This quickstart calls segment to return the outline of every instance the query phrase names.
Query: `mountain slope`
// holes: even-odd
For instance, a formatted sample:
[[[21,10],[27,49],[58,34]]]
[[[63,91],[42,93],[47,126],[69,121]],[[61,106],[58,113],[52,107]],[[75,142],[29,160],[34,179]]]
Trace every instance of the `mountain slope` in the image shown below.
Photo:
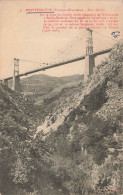
[[[29,113],[31,113],[32,109],[32,104],[30,108],[30,102],[25,101],[23,97],[18,93],[11,91],[9,88],[2,84],[0,84],[0,174],[0,192],[3,194],[8,194],[8,191],[13,194],[16,187],[16,183],[26,183],[27,181],[27,173],[25,169],[27,168],[27,165],[22,163],[22,162],[23,157],[28,163],[30,162],[26,159],[29,157],[27,150],[27,146],[30,141],[32,136],[34,132],[33,119]],[[20,154],[23,150],[23,155],[21,156]],[[24,169],[25,170],[25,174],[23,174]],[[29,168],[27,171],[31,170]]]
[[[37,188],[40,192],[46,188],[46,190],[49,190],[55,182],[51,178],[51,174],[54,178],[54,175],[50,172],[49,155],[49,149],[47,145],[39,135],[35,141],[33,137],[36,129],[36,114],[34,110],[34,104],[28,99],[17,92],[10,90],[7,86],[0,83],[0,194],[5,195],[19,195],[30,194],[30,192],[34,192]],[[57,187],[54,191],[58,191]]]
[[[86,194],[90,192],[95,194],[98,190],[103,192],[107,191],[111,192],[111,191],[123,193],[122,182],[122,150],[122,126],[122,122],[123,90],[123,81],[122,77],[123,73],[123,42],[122,42],[115,45],[110,54],[108,61],[105,61],[95,68],[94,72],[83,86],[79,84],[78,88],[69,95],[69,90],[66,91],[66,95],[60,96],[59,103],[54,108],[51,114],[46,117],[44,123],[38,127],[35,137],[39,132],[43,132],[44,137],[50,145],[51,150],[53,153],[52,158],[54,162],[53,168],[58,175],[63,178],[62,183],[63,187],[72,193]]]

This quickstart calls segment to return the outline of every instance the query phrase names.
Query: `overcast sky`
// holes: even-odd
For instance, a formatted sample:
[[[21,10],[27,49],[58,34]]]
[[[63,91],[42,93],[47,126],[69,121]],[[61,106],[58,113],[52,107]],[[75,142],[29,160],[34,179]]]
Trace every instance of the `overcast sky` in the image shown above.
[[[84,35],[84,30],[64,30],[58,33],[54,32],[50,32],[42,33],[41,22],[41,17],[37,14],[26,14],[24,10],[28,8],[72,8],[105,8],[107,12],[111,12],[119,13],[119,26],[120,36],[117,40],[123,37],[123,23],[121,19],[123,16],[123,4],[121,0],[113,1],[87,1],[50,1],[13,1],[0,1],[0,74],[1,78],[13,75],[13,59],[16,58],[33,61],[37,61],[41,63],[48,63],[50,64],[56,62],[73,58],[79,56],[83,55],[85,52],[85,40],[80,40]],[[39,72],[53,76],[63,76],[77,74],[83,74],[83,67],[84,61],[80,61],[75,63],[70,64],[56,68],[51,69],[44,72]],[[111,46],[116,42],[112,40],[95,33],[93,33],[94,45],[94,49],[95,51],[106,48]],[[20,61],[20,72],[26,72],[27,70],[31,70],[39,66],[41,64],[35,63],[24,62]],[[111,35],[112,30],[109,29],[105,31],[103,30],[96,30],[96,31],[104,34],[109,37],[113,38]],[[96,65],[104,57],[100,56],[102,57],[96,59]],[[21,8],[22,12],[19,12]]]

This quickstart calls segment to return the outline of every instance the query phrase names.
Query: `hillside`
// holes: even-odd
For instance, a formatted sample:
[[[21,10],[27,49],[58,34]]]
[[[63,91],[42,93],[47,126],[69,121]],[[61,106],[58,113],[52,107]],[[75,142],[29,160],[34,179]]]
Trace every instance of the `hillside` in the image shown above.
[[[39,75],[34,75],[30,77],[25,78],[21,80],[22,90],[24,92],[30,92],[38,94],[43,95],[47,94],[56,88],[61,87],[63,85],[74,82],[82,80],[82,76],[80,75],[76,75],[65,77],[52,77],[47,75],[41,74]]]
[[[21,95],[20,93],[10,90],[7,86],[0,83],[0,194],[5,195],[25,195],[25,194],[29,195],[34,192],[37,187],[40,191],[46,188],[46,192],[51,189],[52,191],[52,186],[55,185],[55,190],[52,192],[57,194],[57,190],[59,192],[56,185],[57,182],[54,175],[50,170],[50,166],[49,161],[50,161],[49,154],[49,150],[48,146],[39,135],[34,141],[34,134],[36,130],[36,115],[33,102],[28,98]],[[53,182],[51,178],[55,178]],[[59,195],[63,195],[60,192]]]
[[[62,169],[64,173],[63,185],[65,188],[73,193],[87,193],[85,190],[89,191],[93,189],[100,190],[104,193],[105,190],[120,190],[116,192],[123,193],[122,182],[121,183],[122,177],[120,173],[122,170],[122,164],[121,166],[122,158],[122,128],[123,84],[122,76],[123,74],[123,42],[115,45],[107,61],[102,62],[99,66],[95,67],[93,74],[83,86],[80,85],[76,90],[69,94],[69,90],[65,92],[67,95],[60,96],[58,103],[54,108],[51,114],[46,117],[44,122],[37,128],[37,133],[42,132],[47,142],[51,144],[53,153],[53,159],[55,163],[54,168],[59,175],[61,175],[60,170]],[[72,172],[73,168],[76,173],[75,176]],[[79,175],[79,171],[83,176],[83,178]],[[84,181],[81,184],[80,180]],[[67,177],[70,179],[65,179]]]
[[[29,142],[34,132],[34,129],[33,118],[31,114],[32,113],[33,105],[28,102],[18,93],[12,91],[7,87],[4,85],[0,84],[0,160],[0,191],[2,194],[6,194],[9,190],[11,193],[12,187],[14,191],[14,183],[23,181],[26,182],[26,178],[22,176],[24,176],[21,172],[21,170],[27,168],[27,164],[25,168],[24,167],[22,162],[22,158],[27,155],[27,159],[28,158],[27,151],[24,152],[23,149]],[[23,150],[23,157],[20,158],[20,155]],[[25,170],[25,174],[26,176],[26,172]],[[12,193],[14,194],[13,190]]]

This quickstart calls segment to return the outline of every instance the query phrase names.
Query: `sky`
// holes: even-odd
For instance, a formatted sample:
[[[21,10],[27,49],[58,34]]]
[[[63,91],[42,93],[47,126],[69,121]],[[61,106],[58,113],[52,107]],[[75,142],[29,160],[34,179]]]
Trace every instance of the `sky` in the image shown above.
[[[123,2],[119,0],[115,1],[72,1],[68,0],[54,1],[51,0],[47,1],[16,1],[12,0],[6,1],[2,0],[4,1],[0,1],[0,79],[2,79],[13,75],[14,58],[25,60],[25,61],[20,61],[20,73],[40,67],[40,64],[46,63],[51,64],[65,60],[68,60],[85,54],[86,42],[86,38],[83,39],[84,34],[84,30],[62,30],[59,32],[42,32],[41,23],[42,22],[41,17],[37,14],[26,14],[24,10],[28,8],[60,8],[72,8],[98,8],[102,9],[103,8],[108,12],[112,12],[119,13],[119,25],[120,37],[116,38],[118,40],[123,37],[123,24],[122,20],[123,16]],[[81,61],[55,68],[41,72],[36,73],[38,74],[47,74],[51,76],[64,76],[84,73],[84,61]],[[108,29],[104,30],[96,30],[98,33],[93,33],[94,51],[100,50],[112,46],[116,41],[111,35],[112,29]],[[105,56],[97,57],[96,60],[96,65],[99,64],[102,59],[108,55],[106,54]],[[107,35],[102,37],[101,33]],[[35,61],[37,62],[28,62],[26,61]]]

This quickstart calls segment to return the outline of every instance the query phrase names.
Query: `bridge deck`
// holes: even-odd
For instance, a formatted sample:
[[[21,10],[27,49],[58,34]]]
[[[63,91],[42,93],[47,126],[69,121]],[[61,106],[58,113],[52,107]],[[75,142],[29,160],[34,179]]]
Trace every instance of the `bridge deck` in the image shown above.
[[[113,48],[109,48],[107,49],[98,51],[93,54],[95,57],[99,55],[106,54],[104,53],[109,53],[112,49]]]

